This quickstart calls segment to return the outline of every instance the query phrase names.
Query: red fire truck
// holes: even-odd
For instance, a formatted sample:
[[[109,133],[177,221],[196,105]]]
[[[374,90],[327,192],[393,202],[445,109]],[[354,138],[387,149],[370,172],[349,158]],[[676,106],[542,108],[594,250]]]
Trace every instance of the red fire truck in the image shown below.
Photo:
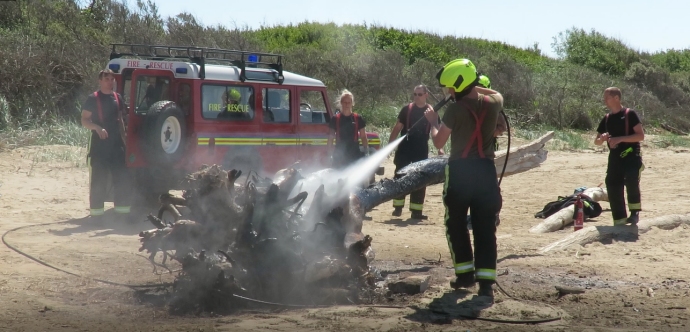
[[[133,168],[139,189],[153,197],[172,189],[180,189],[180,180],[187,174],[196,170],[202,165],[220,164],[227,169],[241,169],[245,175],[250,170],[259,172],[260,176],[269,176],[298,162],[303,169],[318,169],[330,166],[327,148],[328,126],[332,113],[327,94],[327,88],[321,81],[283,70],[283,55],[212,48],[123,44],[112,44],[112,50],[107,67],[115,72],[118,92],[122,94],[128,107],[126,117],[126,155],[128,167]],[[376,133],[366,133],[371,151],[380,149],[380,139]],[[377,173],[382,175],[382,167]]]

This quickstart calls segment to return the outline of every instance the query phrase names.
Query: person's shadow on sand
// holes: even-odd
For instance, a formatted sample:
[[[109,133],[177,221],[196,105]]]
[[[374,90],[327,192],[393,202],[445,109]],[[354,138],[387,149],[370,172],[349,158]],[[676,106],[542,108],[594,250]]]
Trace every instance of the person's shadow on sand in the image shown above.
[[[406,316],[409,320],[421,323],[442,324],[451,324],[453,319],[472,319],[478,317],[481,311],[490,307],[494,304],[485,297],[481,297],[474,295],[468,290],[463,290],[449,291],[443,294],[440,298],[436,298],[429,304],[427,308],[415,307],[411,307],[416,311]]]
[[[128,216],[120,216],[112,209],[106,211],[104,215],[97,217],[86,216],[86,217],[71,219],[62,223],[65,227],[61,229],[57,225],[48,231],[50,234],[60,236],[68,236],[76,234],[95,232],[91,237],[95,237],[111,235],[123,235],[127,236],[136,235],[142,231],[155,228],[146,218],[147,214],[155,212],[142,209],[133,209]],[[69,227],[74,224],[77,227]]]

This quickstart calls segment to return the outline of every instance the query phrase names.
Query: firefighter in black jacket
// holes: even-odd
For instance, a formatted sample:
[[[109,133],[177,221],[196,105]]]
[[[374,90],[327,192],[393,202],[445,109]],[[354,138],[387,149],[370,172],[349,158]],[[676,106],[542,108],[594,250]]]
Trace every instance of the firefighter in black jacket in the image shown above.
[[[644,168],[640,148],[640,142],[644,140],[644,133],[641,121],[635,111],[621,105],[622,94],[619,88],[611,87],[604,90],[604,103],[610,111],[601,121],[597,129],[598,134],[594,143],[600,145],[607,141],[609,150],[607,173],[605,181],[614,225],[622,225],[627,223],[636,224],[639,220],[639,213],[641,209],[641,196],[639,184],[641,172]],[[625,203],[624,188],[627,189],[627,195],[628,207],[631,213],[630,217],[627,216]]]
[[[87,159],[90,172],[90,216],[97,217],[104,215],[104,203],[108,198],[108,180],[110,175],[111,183],[114,187],[114,210],[118,215],[125,216],[130,214],[131,178],[125,163],[124,125],[123,118],[125,103],[121,95],[114,91],[114,76],[111,70],[107,69],[99,72],[99,90],[88,96],[82,110],[81,122],[84,127],[92,131],[89,142],[88,155]]]
[[[430,129],[430,125],[424,116],[424,112],[431,107],[426,101],[428,94],[428,88],[424,85],[419,85],[414,88],[414,102],[403,107],[399,113],[396,124],[393,128],[388,142],[392,142],[397,139],[398,134],[407,135],[397,148],[394,159],[394,163],[396,166],[394,178],[399,178],[397,172],[404,167],[414,162],[420,161],[428,158],[429,149],[428,144]],[[425,187],[415,191],[410,194],[410,210],[412,219],[425,220],[429,218],[423,214],[423,205],[425,197]],[[395,197],[393,201],[394,212],[391,214],[397,217],[401,216],[405,201],[405,196]],[[409,128],[417,123],[416,127]],[[416,122],[421,119],[419,123]]]

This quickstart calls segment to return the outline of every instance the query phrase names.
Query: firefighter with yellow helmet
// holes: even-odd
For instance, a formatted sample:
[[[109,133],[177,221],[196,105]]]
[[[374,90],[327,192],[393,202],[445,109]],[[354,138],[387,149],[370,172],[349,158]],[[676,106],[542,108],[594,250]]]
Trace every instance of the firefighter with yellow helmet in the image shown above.
[[[226,91],[222,94],[222,105],[221,111],[216,118],[240,118],[251,119],[247,109],[243,107],[240,103],[242,96],[238,90],[233,88]]]
[[[486,88],[491,89],[491,85],[490,80],[486,75],[482,74],[480,74],[478,83],[482,86]]]
[[[487,298],[493,303],[493,287],[496,277],[497,246],[496,241],[496,215],[500,208],[501,200],[494,162],[494,150],[493,141],[497,120],[503,105],[503,97],[499,92],[480,86],[478,73],[473,63],[467,59],[456,59],[446,64],[436,76],[445,94],[454,99],[445,112],[440,127],[437,126],[438,117],[434,111],[430,110],[424,113],[431,125],[431,134],[434,145],[439,149],[451,138],[451,149],[446,171],[443,199],[446,210],[445,221],[448,241],[456,277],[451,283],[452,288],[469,288],[479,283],[478,296]],[[474,254],[467,226],[467,209],[471,210],[474,240]]]

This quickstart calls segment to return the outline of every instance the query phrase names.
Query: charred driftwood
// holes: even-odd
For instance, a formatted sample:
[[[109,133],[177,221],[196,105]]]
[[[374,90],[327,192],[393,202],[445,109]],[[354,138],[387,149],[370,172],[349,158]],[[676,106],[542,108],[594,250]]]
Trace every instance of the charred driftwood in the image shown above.
[[[190,175],[182,197],[167,194],[160,197],[161,207],[157,216],[149,215],[149,219],[156,228],[140,233],[141,251],[147,251],[153,264],[160,267],[169,258],[182,265],[182,271],[176,280],[174,301],[170,303],[179,310],[218,310],[239,305],[231,300],[234,293],[275,302],[312,303],[345,298],[348,303],[358,300],[359,292],[372,287],[375,282],[369,272],[369,250],[373,239],[360,233],[348,236],[346,225],[351,218],[347,196],[340,199],[325,192],[323,185],[305,206],[309,194],[297,185],[303,177],[296,169],[288,169],[278,172],[273,180],[248,176],[244,183],[235,183],[241,173],[234,170],[228,172],[213,164]],[[173,215],[174,221],[168,224],[162,217],[166,211]],[[159,252],[163,252],[163,263],[157,263],[153,260]],[[187,207],[184,217],[179,211],[180,205]]]
[[[443,183],[445,179],[445,167],[448,161],[448,156],[437,156],[413,163],[399,170],[397,174],[402,176],[397,179],[383,179],[378,182],[351,195],[349,201],[349,213],[351,217],[347,222],[348,232],[361,233],[364,214],[379,205],[393,199],[398,196],[409,194],[414,191],[435,184]],[[507,176],[523,172],[538,166],[546,159],[547,152],[544,148],[546,143],[554,136],[552,131],[525,145],[511,149],[505,175]],[[506,153],[498,152],[495,160],[497,176],[501,174]]]

